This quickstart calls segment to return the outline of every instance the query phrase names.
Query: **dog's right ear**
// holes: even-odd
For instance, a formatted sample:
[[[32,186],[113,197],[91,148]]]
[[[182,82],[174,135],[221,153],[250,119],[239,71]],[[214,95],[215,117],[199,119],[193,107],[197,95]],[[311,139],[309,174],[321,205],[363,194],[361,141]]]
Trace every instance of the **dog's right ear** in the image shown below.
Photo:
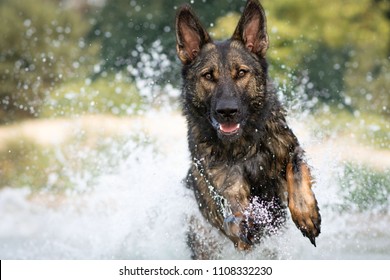
[[[176,17],[176,45],[177,53],[179,58],[183,64],[188,64],[192,62],[195,58],[204,44],[211,42],[211,38],[207,32],[202,26],[197,16],[193,12],[189,5],[183,5],[178,11]]]

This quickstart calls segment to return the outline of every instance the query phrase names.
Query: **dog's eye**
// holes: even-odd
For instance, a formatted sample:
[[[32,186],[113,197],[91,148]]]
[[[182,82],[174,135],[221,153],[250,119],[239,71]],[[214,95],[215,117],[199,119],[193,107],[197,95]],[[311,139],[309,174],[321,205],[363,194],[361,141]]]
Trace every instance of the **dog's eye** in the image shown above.
[[[243,69],[242,69],[238,71],[237,77],[239,77],[240,78],[245,76],[248,71]]]
[[[206,80],[212,81],[213,79],[213,75],[211,73],[207,73],[203,75]]]

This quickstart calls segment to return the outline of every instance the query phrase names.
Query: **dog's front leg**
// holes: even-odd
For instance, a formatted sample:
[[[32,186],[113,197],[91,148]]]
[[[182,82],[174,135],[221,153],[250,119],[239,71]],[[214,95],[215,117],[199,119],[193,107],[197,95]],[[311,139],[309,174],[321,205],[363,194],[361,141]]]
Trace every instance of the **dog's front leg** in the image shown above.
[[[321,219],[316,199],[312,189],[312,179],[309,168],[305,162],[301,158],[302,150],[298,148],[291,162],[287,163],[286,174],[288,197],[288,206],[290,210],[292,218],[297,227],[300,229],[304,236],[308,237],[313,245],[316,246],[315,239],[320,233]]]
[[[204,217],[213,225],[226,235],[235,245],[239,250],[249,250],[252,246],[253,242],[251,218],[248,212],[250,204],[250,188],[243,176],[243,171],[241,167],[224,165],[218,166],[213,166],[213,168],[205,168],[198,162],[196,162],[189,173],[187,180],[190,187],[194,189],[197,200],[201,211]]]
[[[249,198],[250,194],[249,187],[240,180],[238,180],[234,184],[230,186],[223,192],[223,196],[227,199],[229,207],[231,212],[230,215],[225,217],[223,227],[225,232],[234,243],[236,248],[240,250],[246,250],[250,249],[253,244],[253,237],[250,233],[250,221],[247,219],[249,218],[247,213],[245,213],[249,206],[250,202]]]
[[[244,171],[238,166],[232,166],[223,165],[212,167],[214,168],[204,169],[201,173],[197,167],[192,170],[193,177],[198,179],[192,181],[202,213],[211,223],[222,231],[225,235],[231,239],[237,248],[241,250],[246,250],[250,248],[252,243],[248,228],[249,224],[248,218],[246,212],[250,204],[250,188],[242,175]]]

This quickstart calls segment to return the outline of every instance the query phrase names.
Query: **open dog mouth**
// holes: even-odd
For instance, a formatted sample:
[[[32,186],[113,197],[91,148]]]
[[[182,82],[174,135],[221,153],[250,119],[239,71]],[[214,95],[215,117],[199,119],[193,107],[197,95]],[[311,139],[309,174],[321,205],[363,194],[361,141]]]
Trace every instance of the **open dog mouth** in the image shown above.
[[[240,124],[238,123],[225,123],[223,124],[219,124],[218,130],[223,134],[227,135],[231,135],[235,134],[239,131],[240,127]]]
[[[236,122],[233,122],[219,123],[215,118],[211,117],[210,120],[212,125],[217,131],[220,135],[225,136],[233,136],[238,135],[241,129],[241,124]]]

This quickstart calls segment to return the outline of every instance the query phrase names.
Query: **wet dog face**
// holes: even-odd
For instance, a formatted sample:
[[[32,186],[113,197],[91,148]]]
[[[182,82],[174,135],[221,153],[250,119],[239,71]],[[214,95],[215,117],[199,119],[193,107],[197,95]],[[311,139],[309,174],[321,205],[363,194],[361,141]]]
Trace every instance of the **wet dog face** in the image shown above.
[[[202,86],[199,90],[203,92],[203,96],[207,98],[202,100],[208,109],[209,121],[217,133],[218,137],[222,140],[233,142],[238,139],[244,134],[248,119],[249,111],[254,110],[264,97],[265,80],[261,80],[261,65],[258,59],[245,49],[244,45],[238,41],[229,41],[221,43],[216,43],[213,48],[214,56],[219,56],[218,63],[210,64],[210,60],[205,64],[204,72],[201,71],[200,82]]]
[[[246,133],[246,127],[249,121],[248,116],[261,110],[266,90],[266,63],[264,58],[268,43],[264,13],[258,4],[249,2],[243,14],[231,39],[223,42],[214,42],[188,6],[181,7],[176,18],[177,53],[183,64],[183,75],[185,83],[183,89],[185,110],[190,110],[204,120],[215,132],[219,139],[228,142],[234,142]]]

